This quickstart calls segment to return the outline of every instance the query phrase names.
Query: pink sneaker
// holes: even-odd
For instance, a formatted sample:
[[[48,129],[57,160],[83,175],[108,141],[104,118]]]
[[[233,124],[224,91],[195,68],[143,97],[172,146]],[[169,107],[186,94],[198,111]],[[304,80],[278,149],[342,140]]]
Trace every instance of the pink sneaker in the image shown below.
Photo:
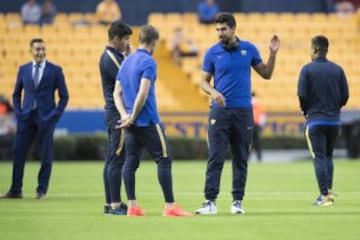
[[[163,211],[163,215],[164,217],[181,216],[192,216],[192,214],[183,210],[176,204],[174,206],[170,208],[166,207],[165,207]]]
[[[140,208],[142,207],[129,207],[131,206],[128,207],[127,216],[146,216],[145,212]]]

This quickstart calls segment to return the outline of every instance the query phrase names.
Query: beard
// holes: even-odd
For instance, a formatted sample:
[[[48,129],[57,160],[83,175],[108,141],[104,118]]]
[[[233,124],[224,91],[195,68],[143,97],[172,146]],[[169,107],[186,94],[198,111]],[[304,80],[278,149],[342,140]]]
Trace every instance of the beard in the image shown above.
[[[224,36],[225,37],[220,37],[219,39],[222,44],[224,45],[228,45],[230,42],[230,38],[228,38]]]

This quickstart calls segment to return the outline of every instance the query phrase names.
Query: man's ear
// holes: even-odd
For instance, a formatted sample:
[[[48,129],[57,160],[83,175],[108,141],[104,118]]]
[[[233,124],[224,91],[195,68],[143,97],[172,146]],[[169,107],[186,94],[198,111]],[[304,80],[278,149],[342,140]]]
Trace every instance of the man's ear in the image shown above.
[[[315,47],[314,49],[314,53],[318,53],[320,50],[320,48],[319,47]]]

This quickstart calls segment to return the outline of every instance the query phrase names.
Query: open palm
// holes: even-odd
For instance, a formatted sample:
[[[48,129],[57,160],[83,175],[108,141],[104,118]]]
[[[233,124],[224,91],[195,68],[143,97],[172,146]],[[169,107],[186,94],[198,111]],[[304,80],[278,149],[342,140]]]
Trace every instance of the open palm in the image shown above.
[[[280,46],[280,41],[277,35],[274,35],[270,41],[270,45],[269,47],[271,51],[276,52],[277,52]]]

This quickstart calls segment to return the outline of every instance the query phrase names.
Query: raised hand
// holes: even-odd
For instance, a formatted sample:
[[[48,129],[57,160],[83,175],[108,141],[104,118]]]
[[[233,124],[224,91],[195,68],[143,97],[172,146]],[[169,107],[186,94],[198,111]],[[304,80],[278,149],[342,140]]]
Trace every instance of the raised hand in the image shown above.
[[[270,51],[275,52],[277,52],[280,46],[280,41],[277,35],[274,35],[270,41],[270,46],[269,44]]]

